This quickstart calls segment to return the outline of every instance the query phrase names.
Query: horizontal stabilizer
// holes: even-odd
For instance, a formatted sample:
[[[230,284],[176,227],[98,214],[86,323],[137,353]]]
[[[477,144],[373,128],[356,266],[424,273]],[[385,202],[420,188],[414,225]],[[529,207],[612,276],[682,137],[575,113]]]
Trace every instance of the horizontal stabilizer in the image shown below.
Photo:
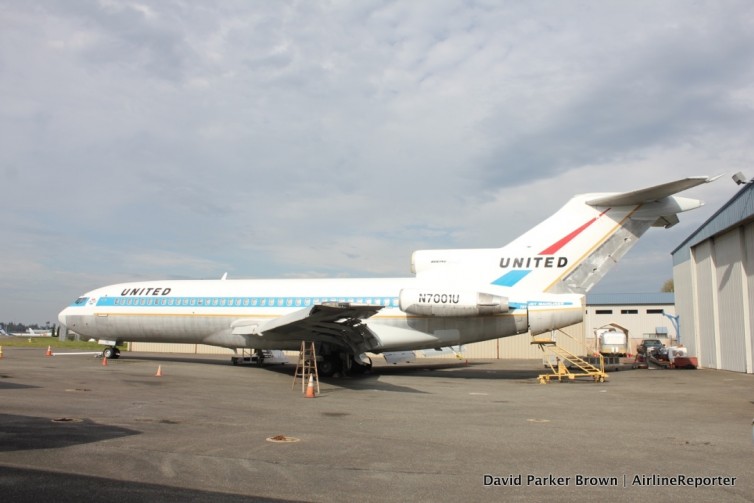
[[[719,176],[715,177],[700,176],[696,177],[691,177],[647,188],[623,193],[612,194],[589,200],[586,203],[592,206],[612,207],[623,206],[630,206],[647,203],[660,200],[664,198],[699,185],[716,180]]]

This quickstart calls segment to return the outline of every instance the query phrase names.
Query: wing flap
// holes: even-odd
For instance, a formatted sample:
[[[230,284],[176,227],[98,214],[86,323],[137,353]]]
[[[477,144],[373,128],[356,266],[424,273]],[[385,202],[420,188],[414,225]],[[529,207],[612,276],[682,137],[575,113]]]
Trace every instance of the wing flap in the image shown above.
[[[385,306],[377,305],[355,305],[347,303],[324,303],[298,310],[263,324],[256,329],[263,336],[277,336],[289,339],[312,340],[319,340],[351,348],[359,353],[369,350],[377,345],[376,338],[363,321],[376,313]]]

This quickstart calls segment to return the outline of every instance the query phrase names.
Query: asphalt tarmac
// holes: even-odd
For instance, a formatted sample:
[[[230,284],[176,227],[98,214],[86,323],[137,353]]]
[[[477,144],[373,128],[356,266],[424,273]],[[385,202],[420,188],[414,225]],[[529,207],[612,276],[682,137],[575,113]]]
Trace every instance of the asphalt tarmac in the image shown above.
[[[231,366],[227,357],[129,353],[103,367],[101,359],[83,355],[47,357],[37,349],[5,348],[0,364],[0,500],[9,502],[80,501],[134,502],[153,501],[338,501],[634,501],[640,498],[669,501],[754,501],[754,376],[713,370],[631,370],[611,373],[606,384],[586,380],[540,385],[535,377],[544,371],[540,361],[427,361],[401,366],[377,366],[372,374],[362,377],[322,379],[317,398],[304,398],[299,384],[292,390],[294,365],[267,367]]]

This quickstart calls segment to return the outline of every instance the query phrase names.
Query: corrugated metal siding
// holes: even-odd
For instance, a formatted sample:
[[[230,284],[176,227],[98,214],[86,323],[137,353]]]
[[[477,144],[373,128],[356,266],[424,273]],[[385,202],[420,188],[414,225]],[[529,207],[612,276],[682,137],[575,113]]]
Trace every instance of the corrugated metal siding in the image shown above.
[[[697,331],[694,319],[693,298],[694,288],[692,278],[692,265],[689,260],[673,267],[673,272],[676,306],[675,305],[676,313],[680,318],[681,330],[680,341],[687,349],[689,354],[694,355],[698,355],[698,343],[695,336]]]
[[[537,345],[531,345],[532,337],[529,333],[469,344],[463,346],[462,357],[472,359],[539,359],[544,355]],[[556,332],[555,337],[558,345],[575,354],[582,355],[588,353],[589,349],[584,340],[583,324],[577,324]],[[430,357],[434,358],[456,359],[456,355],[448,354]],[[416,351],[418,359],[424,357],[421,351]],[[542,334],[536,338],[547,338],[550,334]]]
[[[754,296],[754,223],[749,222],[703,241],[692,248],[689,261],[675,263],[674,276],[678,308],[682,323],[682,334],[691,354],[696,354],[702,367],[754,373],[754,314],[751,309]]]
[[[130,351],[141,352],[150,352],[190,354],[226,354],[230,356],[235,353],[230,349],[208,345],[196,344],[158,343],[138,342],[132,342],[130,345]]]
[[[712,368],[718,368],[715,318],[714,314],[715,306],[713,289],[715,288],[713,280],[712,245],[710,241],[705,241],[692,250],[693,260],[695,264],[696,292],[694,304],[697,317],[700,345],[698,353],[699,362],[703,367]]]
[[[528,359],[535,358],[539,359],[543,358],[543,354],[538,345],[531,345],[532,336],[528,334],[523,334],[515,336],[500,339],[500,359]],[[557,341],[557,345],[576,355],[585,355],[588,351],[584,338],[584,324],[577,324],[565,328],[553,334],[553,339]],[[541,334],[535,337],[538,339],[545,339],[549,338],[550,334]]]
[[[203,345],[199,344],[196,349],[197,354],[222,354],[233,355],[234,351],[230,349],[221,347],[207,345]]]
[[[463,346],[462,356],[466,358],[481,359],[496,358],[498,351],[498,339],[485,341],[470,344]],[[455,358],[455,355],[450,355],[450,357]]]
[[[744,257],[743,256],[744,276],[743,280],[747,283],[744,291],[747,296],[744,302],[744,306],[748,331],[745,335],[744,345],[746,349],[747,357],[747,372],[754,373],[754,314],[752,311],[752,304],[754,300],[754,224],[750,223],[744,227],[743,237]]]
[[[130,351],[143,352],[161,352],[170,353],[191,354],[195,354],[197,345],[193,344],[161,343],[132,342],[130,345]]]
[[[691,351],[698,356],[700,364],[705,367],[754,373],[754,314],[751,309],[754,295],[754,187],[751,183],[746,185],[730,200],[673,251],[674,274],[678,307],[681,317],[683,334],[687,333],[686,327],[692,327],[696,340]]]
[[[742,277],[741,233],[738,228],[719,236],[714,241],[714,256],[717,292],[717,311],[726,313],[718,318],[719,332],[720,368],[741,372],[746,372],[746,354],[744,344],[743,302]]]

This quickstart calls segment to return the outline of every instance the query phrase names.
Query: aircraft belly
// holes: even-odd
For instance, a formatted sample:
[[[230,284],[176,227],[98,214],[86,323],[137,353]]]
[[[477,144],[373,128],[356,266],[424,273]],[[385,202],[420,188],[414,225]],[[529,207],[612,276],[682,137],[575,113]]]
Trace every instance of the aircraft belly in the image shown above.
[[[479,317],[474,320],[467,320],[471,322],[461,328],[461,337],[460,344],[471,343],[520,334],[528,332],[528,326],[526,313],[519,314]]]
[[[577,307],[569,309],[533,309],[529,311],[529,316],[530,330],[532,335],[536,335],[579,323],[583,321],[583,307]]]
[[[98,315],[67,315],[67,322],[70,329],[86,337],[132,342],[176,343],[203,344],[232,348],[248,347],[258,349],[272,349],[295,350],[300,348],[301,339],[297,337],[289,338],[276,335],[260,335],[234,334],[232,325],[239,320],[239,316],[221,316],[183,315],[179,316],[127,315],[116,313],[102,314]],[[269,318],[259,318],[260,324]]]
[[[176,316],[159,316],[109,314],[68,316],[69,329],[86,336],[132,342],[196,343],[202,343],[207,338],[224,330],[228,330],[231,323],[236,317]],[[240,343],[244,341],[243,337],[239,339]]]

